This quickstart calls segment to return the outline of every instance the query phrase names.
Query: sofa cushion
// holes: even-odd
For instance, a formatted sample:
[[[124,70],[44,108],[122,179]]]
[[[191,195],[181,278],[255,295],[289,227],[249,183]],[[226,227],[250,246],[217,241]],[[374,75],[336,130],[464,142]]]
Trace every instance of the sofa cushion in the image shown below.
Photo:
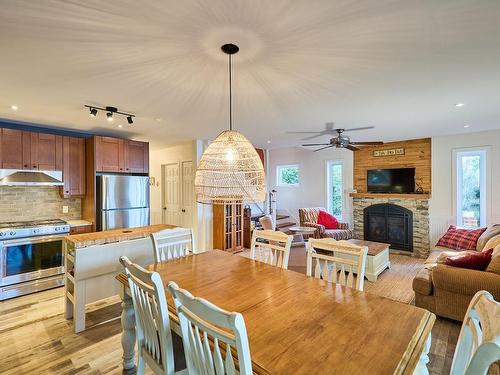
[[[500,224],[495,224],[489,227],[482,233],[477,242],[476,249],[477,251],[481,251],[488,248],[485,247],[486,243],[492,238],[498,235],[500,235]]]
[[[318,215],[317,222],[317,223],[322,225],[325,226],[325,229],[338,229],[339,225],[338,221],[334,216],[327,212],[322,210],[320,210]]]
[[[495,247],[495,248],[493,252],[491,260],[487,268],[486,267],[486,272],[491,272],[500,275],[500,244]]]
[[[420,270],[413,280],[413,290],[417,293],[424,295],[431,295],[433,290],[432,277],[432,271],[424,268]]]
[[[447,258],[444,264],[454,267],[464,268],[482,271],[486,269],[492,258],[493,249],[489,249],[481,252],[470,253],[466,254],[462,254]]]
[[[487,228],[472,229],[458,228],[452,225],[451,224],[448,230],[441,238],[438,242],[436,246],[441,246],[457,250],[475,250],[477,243],[478,239],[481,235]]]
[[[498,235],[493,237],[488,241],[484,247],[484,249],[496,248],[496,246],[500,245],[500,234]]]
[[[353,234],[352,230],[346,229],[330,229],[332,230],[327,230],[323,233],[323,237],[325,237],[332,238],[336,240],[347,240],[353,238]]]

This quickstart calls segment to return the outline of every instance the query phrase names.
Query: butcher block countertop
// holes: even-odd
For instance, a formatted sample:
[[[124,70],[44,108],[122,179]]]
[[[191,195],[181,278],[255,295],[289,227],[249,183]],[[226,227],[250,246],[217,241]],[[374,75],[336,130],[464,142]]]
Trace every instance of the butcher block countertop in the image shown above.
[[[79,249],[97,245],[132,240],[147,237],[152,233],[166,229],[175,228],[175,226],[166,224],[157,224],[148,226],[133,228],[108,230],[108,231],[97,232],[69,235],[64,238],[68,246],[74,249]]]

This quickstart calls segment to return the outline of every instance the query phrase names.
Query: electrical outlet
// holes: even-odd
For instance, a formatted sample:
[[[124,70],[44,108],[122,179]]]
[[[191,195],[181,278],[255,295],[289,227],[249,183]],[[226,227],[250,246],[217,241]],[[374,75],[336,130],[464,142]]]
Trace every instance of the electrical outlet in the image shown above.
[[[67,206],[62,206],[62,212],[65,214],[69,212],[69,207]]]

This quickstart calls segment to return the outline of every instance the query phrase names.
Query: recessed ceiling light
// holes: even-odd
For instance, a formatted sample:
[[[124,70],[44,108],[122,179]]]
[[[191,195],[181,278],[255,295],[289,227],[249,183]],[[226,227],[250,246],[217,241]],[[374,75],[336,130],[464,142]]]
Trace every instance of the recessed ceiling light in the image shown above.
[[[471,126],[467,124],[462,127],[466,128],[469,128]]]
[[[123,125],[122,124],[118,124],[117,127],[119,128],[123,128]]]
[[[20,108],[16,105],[12,105],[9,107],[13,110],[15,110],[15,111],[19,109]]]
[[[465,103],[459,103],[455,104],[455,107],[461,107],[465,105]]]
[[[267,144],[270,144],[271,142],[271,140],[267,140]]]
[[[162,120],[162,118],[158,117],[154,119],[156,120],[154,121],[161,122]]]

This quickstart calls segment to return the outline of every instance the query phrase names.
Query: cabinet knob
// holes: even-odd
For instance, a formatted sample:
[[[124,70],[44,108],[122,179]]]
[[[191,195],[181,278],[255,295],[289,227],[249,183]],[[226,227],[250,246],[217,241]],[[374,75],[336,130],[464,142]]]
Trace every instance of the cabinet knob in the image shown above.
[[[184,209],[180,210],[184,213],[187,211]]]
[[[28,165],[26,164],[25,163],[24,168],[28,168]]]

